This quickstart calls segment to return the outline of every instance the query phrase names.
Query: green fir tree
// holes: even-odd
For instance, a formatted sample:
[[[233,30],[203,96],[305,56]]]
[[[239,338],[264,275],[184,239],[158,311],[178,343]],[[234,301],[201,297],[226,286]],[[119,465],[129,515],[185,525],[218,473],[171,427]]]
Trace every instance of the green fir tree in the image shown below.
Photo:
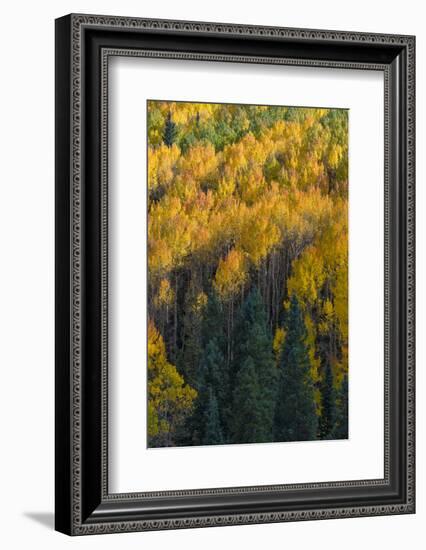
[[[196,307],[196,301],[200,290],[196,283],[191,281],[184,299],[184,313],[182,325],[181,340],[181,347],[177,362],[179,370],[190,385],[196,386],[199,378],[198,371],[203,352],[202,341],[202,335],[203,317],[202,312]]]
[[[217,400],[213,390],[209,387],[208,392],[208,399],[206,407],[204,411],[204,432],[202,436],[201,443],[203,445],[216,445],[223,444],[224,442]]]
[[[256,371],[255,365],[251,357],[247,357],[242,364],[237,374],[235,388],[233,394],[232,438],[232,442],[237,443],[254,443],[264,441],[264,426],[259,404],[259,399],[261,392]]]
[[[348,378],[346,374],[342,381],[337,395],[336,418],[334,428],[332,435],[334,439],[348,439]]]
[[[295,441],[316,440],[317,418],[314,397],[314,389],[310,373],[309,357],[306,342],[306,328],[300,307],[297,298],[292,296],[286,327],[287,332],[280,359],[279,369],[280,373],[279,385],[275,418],[275,441]]]
[[[225,355],[226,347],[226,341],[225,320],[223,304],[213,290],[208,296],[208,301],[204,312],[202,328],[202,341],[204,348],[214,335],[216,342],[221,352]]]
[[[247,374],[248,370],[254,369],[255,376],[250,390],[256,400],[256,422],[248,424],[243,431],[252,430],[252,436],[245,435],[244,440],[248,439],[258,442],[265,442],[273,440],[273,425],[277,384],[277,372],[272,349],[272,339],[267,323],[266,314],[261,296],[258,290],[254,289],[248,296],[241,309],[234,333],[234,346],[235,352],[231,376],[232,384],[235,389],[232,413],[233,425],[242,425],[238,418],[241,414],[241,404],[239,400],[235,400],[235,395],[242,395],[239,385],[243,383],[249,385]],[[240,443],[239,435],[240,431],[234,429],[233,440]]]
[[[169,147],[171,147],[176,140],[177,136],[177,128],[175,123],[173,122],[171,112],[169,111],[166,119],[163,136],[163,142]]]
[[[324,377],[321,387],[321,415],[319,420],[318,433],[319,439],[331,439],[336,419],[336,406],[335,408],[336,396],[333,384],[333,377],[332,368],[330,362],[326,362]]]
[[[225,422],[227,401],[227,392],[226,375],[224,372],[224,359],[217,344],[216,339],[212,338],[208,343],[205,349],[200,365],[198,376],[198,381],[196,386],[198,394],[194,415],[190,421],[191,429],[194,434],[194,444],[213,444],[208,442],[210,436],[213,432],[213,424],[217,425],[214,431],[221,434],[221,442],[224,443],[223,426]]]

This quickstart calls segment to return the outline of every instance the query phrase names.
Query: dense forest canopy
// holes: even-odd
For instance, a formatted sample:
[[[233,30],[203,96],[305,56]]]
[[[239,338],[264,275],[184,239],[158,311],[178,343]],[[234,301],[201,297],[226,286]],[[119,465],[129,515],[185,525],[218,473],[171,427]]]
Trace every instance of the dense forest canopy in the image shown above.
[[[348,352],[348,111],[332,109],[148,101],[148,443],[149,447],[347,438]]]

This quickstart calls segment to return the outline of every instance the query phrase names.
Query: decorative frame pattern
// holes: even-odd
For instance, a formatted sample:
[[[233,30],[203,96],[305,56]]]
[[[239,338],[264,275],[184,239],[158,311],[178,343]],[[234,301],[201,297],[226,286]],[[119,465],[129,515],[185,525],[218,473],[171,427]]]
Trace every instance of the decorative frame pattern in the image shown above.
[[[57,172],[57,347],[56,368],[57,428],[56,529],[74,535],[224,525],[410,513],[414,512],[414,229],[415,37],[298,29],[84,15],[71,15],[57,20]],[[375,480],[149,493],[108,494],[107,442],[108,366],[107,340],[108,302],[108,219],[107,215],[108,169],[107,125],[108,121],[108,58],[116,55],[252,63],[265,63],[384,71],[385,80],[385,448],[385,475],[383,480]],[[261,505],[245,512],[223,512],[219,507],[216,513],[192,512],[177,517],[170,512],[155,516],[139,504],[145,499],[235,496],[241,504],[249,494],[290,494],[324,490],[333,492],[372,489],[389,489],[379,504],[341,505],[336,497],[335,504],[292,508],[283,501],[282,509],[275,499],[273,509],[264,512]],[[121,45],[123,35],[133,39],[140,37],[229,37],[241,44],[253,39],[276,43],[324,46],[324,58],[288,56],[200,52]],[[100,357],[93,388],[87,381],[90,362],[86,350],[91,346],[87,331],[88,292],[93,249],[99,270],[95,287],[99,294],[96,301],[99,337],[91,358]],[[100,183],[95,195],[99,203],[99,212],[87,214],[88,181],[94,173]],[[90,446],[87,439],[89,410],[93,412],[98,448]],[[99,139],[99,166],[89,167],[87,148],[96,146],[97,135]],[[405,414],[398,432],[392,413],[397,397]],[[90,242],[86,232],[94,231],[93,220],[98,224],[100,249]],[[95,412],[86,405],[92,391],[100,393]],[[100,98],[91,99],[93,78],[99,79]],[[374,51],[373,60],[359,55],[361,45]],[[405,448],[395,472],[397,442]],[[112,31],[113,40],[102,38],[102,45],[96,42],[102,31]],[[100,108],[99,119],[89,122],[95,104]],[[390,268],[396,260],[403,263],[396,276]],[[391,369],[392,357],[399,380],[397,388]],[[397,287],[401,310],[392,300]],[[396,332],[399,338],[398,350],[391,344]],[[395,108],[406,119],[398,122],[395,117]],[[342,59],[332,53],[340,47]],[[95,68],[98,73],[93,77],[87,71]],[[68,222],[59,220],[66,214]]]

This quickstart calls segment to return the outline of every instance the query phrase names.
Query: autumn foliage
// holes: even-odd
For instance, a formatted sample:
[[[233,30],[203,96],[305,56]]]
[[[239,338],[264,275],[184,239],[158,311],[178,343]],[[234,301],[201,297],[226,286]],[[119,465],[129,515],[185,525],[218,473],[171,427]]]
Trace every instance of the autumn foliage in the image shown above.
[[[293,371],[292,386],[305,400],[300,438],[319,439],[347,436],[348,332],[348,114],[346,110],[148,101],[148,360],[148,437],[150,446],[165,446],[290,440],[297,408],[292,408],[283,383]],[[294,348],[289,349],[289,334]]]

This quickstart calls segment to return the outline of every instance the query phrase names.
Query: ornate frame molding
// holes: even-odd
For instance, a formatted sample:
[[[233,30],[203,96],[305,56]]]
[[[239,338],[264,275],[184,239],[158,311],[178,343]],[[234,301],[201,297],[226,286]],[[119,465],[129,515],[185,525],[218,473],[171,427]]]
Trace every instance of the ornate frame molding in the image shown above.
[[[414,249],[415,61],[414,57],[415,39],[411,36],[404,36],[268,27],[83,15],[71,15],[57,21],[57,62],[69,62],[68,87],[62,101],[69,104],[69,135],[57,138],[57,150],[68,146],[71,153],[66,164],[60,166],[56,176],[57,193],[63,193],[63,178],[69,176],[69,195],[57,209],[59,217],[68,209],[70,219],[69,228],[57,228],[58,240],[62,242],[64,231],[69,243],[69,267],[61,267],[69,272],[69,288],[66,294],[70,304],[69,318],[59,321],[59,331],[68,326],[69,364],[64,376],[64,349],[57,354],[57,376],[61,381],[56,400],[61,400],[64,386],[68,388],[70,399],[67,412],[57,403],[57,421],[62,427],[61,415],[69,420],[68,448],[57,431],[57,463],[61,462],[57,483],[69,483],[68,491],[57,493],[57,529],[74,535],[256,523],[414,513]],[[116,55],[250,63],[265,63],[384,71],[385,80],[385,390],[385,476],[383,480],[371,480],[273,486],[148,493],[108,494],[107,451],[108,355],[107,351],[108,287],[108,244],[107,240],[108,152],[107,134],[108,112],[108,58]],[[87,267],[85,241],[90,226],[85,223],[85,150],[84,123],[88,96],[85,59],[87,48],[86,31],[107,30],[119,33],[164,33],[175,35],[225,36],[240,40],[256,38],[268,40],[331,45],[367,45],[378,49],[387,47],[405,57],[406,66],[405,85],[391,62],[349,61],[326,59],[177,51],[110,46],[102,46],[100,54],[100,203],[100,288],[101,410],[99,416],[101,440],[101,461],[99,485],[102,505],[108,510],[87,515],[88,505],[84,503],[85,479],[83,464],[85,401],[84,349],[85,281]],[[120,505],[136,504],[145,498],[221,495],[231,494],[242,496],[252,493],[305,491],[309,489],[336,489],[389,486],[391,482],[390,420],[392,403],[390,372],[392,348],[391,331],[392,299],[391,260],[395,253],[393,228],[399,206],[406,227],[400,227],[402,248],[396,252],[405,255],[405,285],[404,312],[398,312],[405,331],[405,405],[406,463],[403,502],[394,502],[377,505],[316,507],[299,510],[286,509],[267,512],[198,514],[176,518],[144,519],[143,512],[133,519],[120,520]],[[405,162],[405,204],[395,204],[391,191],[392,152],[397,145],[402,152],[399,162]],[[406,114],[406,128],[405,143],[398,142],[391,114],[393,101],[398,94],[405,94]],[[67,74],[66,67],[57,76],[57,91]],[[61,125],[64,115],[61,102],[56,125]],[[60,267],[56,277],[64,276]],[[395,84],[401,88],[396,94]],[[59,300],[63,299],[63,288]]]

